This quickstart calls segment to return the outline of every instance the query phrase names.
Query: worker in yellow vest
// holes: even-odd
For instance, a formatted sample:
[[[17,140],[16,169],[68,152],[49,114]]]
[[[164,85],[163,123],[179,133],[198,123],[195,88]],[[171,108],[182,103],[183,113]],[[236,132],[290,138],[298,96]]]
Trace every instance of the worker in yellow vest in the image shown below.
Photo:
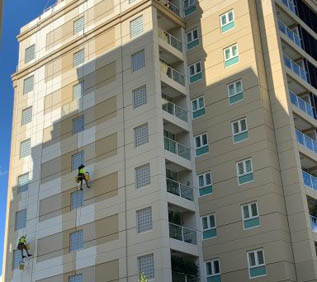
[[[87,186],[87,188],[90,188],[87,180],[87,176],[86,174],[85,167],[82,163],[78,168],[78,173],[77,178],[79,182],[80,180],[80,190],[83,190],[82,185],[84,180]]]
[[[29,254],[26,241],[26,235],[22,235],[24,236],[21,236],[18,242],[18,244],[17,249],[21,251],[21,255],[23,259],[24,258],[27,256],[24,256],[23,250],[25,250],[27,254],[28,257],[32,256],[32,254]]]

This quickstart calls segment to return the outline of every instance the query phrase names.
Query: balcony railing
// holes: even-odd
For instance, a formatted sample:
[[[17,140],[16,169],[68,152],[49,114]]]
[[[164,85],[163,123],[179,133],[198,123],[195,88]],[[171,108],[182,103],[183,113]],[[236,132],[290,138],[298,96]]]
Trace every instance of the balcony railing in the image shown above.
[[[169,138],[165,137],[164,138],[164,149],[168,151],[178,155],[188,160],[192,159],[191,158],[190,153],[190,148],[187,147]]]
[[[182,42],[175,37],[169,33],[163,30],[159,29],[159,36],[163,41],[167,42],[167,43],[181,52],[182,52],[183,48],[182,47]]]
[[[194,199],[193,192],[193,188],[191,187],[189,187],[183,184],[168,178],[166,179],[167,189],[168,192],[188,200],[193,201]]]
[[[188,121],[187,112],[180,107],[173,103],[167,100],[163,99],[162,100],[162,109],[167,112],[186,122]]]
[[[317,218],[313,216],[310,215],[310,218],[312,230],[313,232],[317,232]]]
[[[196,233],[195,231],[190,229],[173,223],[169,223],[169,234],[170,238],[171,238],[182,241],[188,243],[196,245],[197,243],[197,238]]]
[[[297,12],[296,7],[293,2],[294,1],[288,0],[281,0],[282,3],[292,12],[297,15]]]
[[[304,134],[300,131],[296,129],[296,136],[298,143],[302,144],[304,146],[311,151],[315,153],[317,153],[317,141],[308,136],[309,135]]]
[[[170,2],[172,1],[166,0],[164,0],[162,1],[164,6],[166,6],[166,7],[177,15],[180,16],[182,16],[180,12],[180,10],[178,6],[174,3]]]
[[[290,95],[291,103],[293,104],[297,107],[303,111],[308,115],[315,119],[315,118],[312,106],[303,99],[299,97],[294,93],[290,91]]]
[[[182,85],[185,86],[185,79],[184,75],[179,72],[166,64],[165,63],[161,61],[160,64],[160,66],[161,72],[165,74],[170,78]]]
[[[173,270],[172,275],[172,281],[175,282],[200,282],[200,278],[196,276],[184,274],[185,273],[174,272]]]
[[[304,171],[302,171],[303,175],[304,185],[316,191],[317,191],[317,177],[314,176]]]
[[[300,36],[298,35],[293,31],[289,28],[279,19],[278,22],[278,26],[280,31],[286,35],[292,41],[298,46],[301,48],[302,48],[302,45]]]
[[[290,69],[304,80],[307,82],[309,82],[308,77],[308,72],[302,67],[291,59],[286,55],[284,53],[284,64]]]

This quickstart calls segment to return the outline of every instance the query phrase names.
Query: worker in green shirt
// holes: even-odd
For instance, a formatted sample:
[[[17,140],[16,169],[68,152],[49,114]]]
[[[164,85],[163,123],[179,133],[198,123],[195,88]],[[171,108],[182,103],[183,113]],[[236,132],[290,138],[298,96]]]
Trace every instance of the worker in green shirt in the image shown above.
[[[21,251],[21,255],[23,259],[24,258],[27,256],[24,256],[23,251],[24,249],[26,252],[28,257],[32,256],[32,254],[29,254],[26,241],[26,235],[22,235],[24,236],[21,236],[18,242],[18,244],[17,249]]]
[[[90,188],[88,184],[85,168],[85,167],[82,163],[78,168],[78,174],[77,178],[79,182],[80,180],[80,190],[83,190],[82,186],[83,184],[83,180],[84,180],[87,186],[87,188]]]

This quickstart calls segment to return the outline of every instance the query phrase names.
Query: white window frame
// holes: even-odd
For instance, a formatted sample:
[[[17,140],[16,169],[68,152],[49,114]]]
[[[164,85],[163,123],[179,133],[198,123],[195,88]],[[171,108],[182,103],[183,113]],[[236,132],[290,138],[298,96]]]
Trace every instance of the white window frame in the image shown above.
[[[199,191],[201,187],[202,188],[212,185],[213,185],[213,180],[211,171],[207,171],[209,172],[205,172],[198,175],[197,176],[198,189]],[[210,175],[210,179],[211,183],[210,184],[206,184],[206,181],[207,177],[205,177],[209,174]],[[200,182],[199,180],[202,175],[203,178],[204,186],[200,186]]]
[[[152,258],[153,266],[153,277],[148,277],[149,281],[151,281],[155,279],[155,267],[154,254],[148,254],[144,255],[137,257],[137,261],[138,275],[140,276],[142,272],[140,274],[140,259],[147,257],[151,257]],[[146,273],[145,274],[146,276]]]
[[[147,92],[146,85],[143,85],[137,88],[132,90],[133,102],[133,108],[136,109],[142,106],[147,104]],[[144,103],[138,103],[138,104],[135,102],[140,102],[141,94],[143,99]],[[140,92],[143,91],[144,89],[144,92]]]
[[[221,275],[221,266],[219,257],[208,261],[205,261],[205,268],[206,278],[212,277],[216,276]],[[211,266],[212,274],[208,274],[207,271],[207,263],[211,263]],[[219,273],[215,273],[215,268],[214,263],[217,262],[218,262],[219,266]]]
[[[243,86],[242,79],[238,79],[240,80],[237,80],[227,85],[228,94],[228,98],[231,99],[229,98],[233,97],[242,93],[243,93]],[[230,90],[230,86],[233,85],[234,87],[235,93],[232,95],[231,96]],[[240,83],[241,85],[241,92],[237,92],[237,83]],[[232,103],[230,103],[230,100],[229,101],[230,105],[234,104],[243,100],[244,98],[236,102]]]
[[[211,214],[210,214],[202,216],[201,217],[202,230],[203,232],[206,231],[214,229],[218,228],[217,227],[216,219],[216,215],[217,214],[213,213]],[[215,225],[214,227],[211,227],[210,218],[212,216],[214,217],[214,221]],[[204,228],[203,221],[204,218],[207,218],[207,223],[208,227],[206,228]],[[204,238],[203,240],[205,240]]]
[[[204,96],[199,96],[201,97],[196,98],[191,101],[192,105],[192,111],[193,113],[200,110],[205,108],[205,101]],[[197,102],[197,108],[198,109],[194,110],[194,105],[193,107],[194,102]],[[202,105],[201,107],[199,102],[201,98],[203,102],[203,107]]]
[[[190,78],[200,73],[202,73],[202,65],[201,61],[198,61],[188,66],[189,76]],[[194,74],[192,74],[191,75],[190,70],[193,65],[194,69]],[[197,67],[198,63],[200,66],[200,71],[197,71]]]
[[[251,203],[243,204],[241,206],[241,211],[243,222],[253,219],[258,218],[260,217],[259,212],[258,203],[256,202],[249,202]],[[244,211],[244,207],[248,206],[249,217],[247,218],[245,218]],[[256,205],[257,215],[252,215],[252,208],[251,206],[255,204]],[[243,225],[243,229],[250,229],[255,228],[260,226],[258,225],[253,227],[247,228],[244,227],[244,223]]]
[[[78,52],[73,53],[73,67],[76,68],[84,64],[85,62],[85,49],[83,48],[77,51]],[[79,54],[83,54],[83,61],[78,64],[76,64],[75,60],[75,56]]]
[[[196,46],[194,47],[197,47],[200,43],[199,36],[198,27],[196,27],[186,33],[186,38],[187,44],[189,44],[194,41],[198,39],[199,40],[199,44]],[[194,39],[194,34],[195,30],[197,33],[197,37],[198,38]],[[192,35],[191,36],[191,40],[189,42],[188,39],[188,34]]]
[[[247,252],[247,257],[249,272],[248,270],[250,279],[252,279],[265,276],[268,274],[260,275],[255,277],[251,277],[250,274],[250,269],[264,266],[266,267],[265,255],[264,250],[265,249],[262,248],[258,249],[250,251]],[[250,254],[253,253],[255,258],[256,265],[252,266],[250,265],[250,261],[249,254]],[[258,261],[259,260],[258,256],[258,252],[260,252],[261,251],[263,255],[263,264],[259,264]]]
[[[26,48],[25,51],[25,58],[24,63],[27,64],[35,59],[35,44],[32,44],[32,45]],[[31,57],[33,58],[29,59],[27,57],[27,52],[31,50],[33,50],[32,56]]]
[[[247,119],[248,118],[244,117],[242,118],[241,118],[232,122],[231,121],[232,133],[233,139],[233,143],[238,143],[243,141],[241,141],[235,142],[234,137],[237,135],[239,135],[243,133],[248,132],[248,128]],[[238,130],[239,130],[236,134],[234,131],[234,124],[235,124],[238,123]],[[244,130],[240,129],[242,128],[241,123],[243,121],[245,121],[246,129]],[[247,138],[243,140],[244,142]]]
[[[223,53],[224,51],[224,56],[225,62],[230,60],[234,58],[239,56],[239,52],[238,43],[236,43],[232,45],[225,48],[224,47]],[[232,51],[235,46],[237,49],[237,55],[235,56],[233,56],[233,52]],[[230,53],[230,57],[228,58],[226,58],[226,50],[230,49],[228,50],[230,50],[229,55]]]
[[[84,17],[81,17],[79,18],[73,22],[73,35],[82,34],[84,31],[85,21]],[[76,30],[76,26],[79,22],[82,26],[82,29],[77,31]],[[82,20],[82,24],[81,22]]]
[[[195,149],[199,149],[203,147],[208,146],[208,135],[205,131],[205,133],[203,133],[194,137],[195,139]],[[200,140],[201,145],[198,147],[197,146],[196,142],[196,138],[199,138]],[[204,146],[203,143],[203,136],[206,135],[206,138],[207,142]],[[200,154],[199,156],[201,156]]]
[[[136,220],[137,226],[136,224],[137,228],[136,227],[137,231],[138,234],[150,232],[153,230],[153,216],[152,207],[147,207],[136,211]],[[150,211],[149,214],[150,212],[151,220],[151,227],[148,229],[144,230],[144,225],[141,231],[139,229],[141,228],[138,228],[142,226],[140,224],[141,222],[139,220],[139,216],[141,212],[145,212],[143,211]]]
[[[230,24],[230,23],[235,21],[235,18],[234,11],[232,8],[231,10],[226,12],[227,13],[222,13],[224,14],[220,15],[219,19],[220,17],[220,26],[222,27],[228,25],[226,24]],[[233,18],[230,22],[229,18],[229,13],[232,12]],[[226,23],[224,24],[222,23],[222,19],[224,15],[226,19]]]
[[[139,147],[148,143],[149,143],[149,130],[148,123],[144,123],[146,124],[143,124],[134,128],[134,143],[135,147]],[[138,136],[138,134],[139,133],[142,135]],[[142,134],[145,133],[147,134]]]
[[[31,105],[30,107],[28,107],[22,110],[21,124],[24,125],[28,124],[28,123],[32,122],[32,118],[33,112],[32,113],[33,109]],[[26,116],[27,117],[30,115],[30,119],[31,120],[26,120]],[[31,111],[31,113],[29,114],[27,111]],[[26,115],[27,114],[29,115]]]
[[[139,166],[135,168],[135,179],[136,179],[135,181],[136,189],[141,189],[145,187],[150,185],[151,183],[151,172],[150,163],[146,163],[146,164]],[[142,168],[148,168],[149,170],[149,181],[144,184],[145,185],[141,184],[138,184],[138,174],[137,176],[138,171],[137,170]],[[140,185],[142,186],[139,186]]]
[[[244,176],[250,174],[254,172],[253,169],[253,165],[252,158],[246,158],[248,159],[241,160],[237,162],[236,163],[236,168],[238,180],[238,184],[241,185],[245,184],[245,183],[241,184],[239,182],[239,177]],[[246,162],[249,161],[250,161],[251,165],[251,171],[247,172],[246,169]],[[241,174],[240,175],[239,168],[239,163],[243,163],[243,168],[244,172]],[[251,182],[254,180],[247,182],[246,183],[247,183]]]

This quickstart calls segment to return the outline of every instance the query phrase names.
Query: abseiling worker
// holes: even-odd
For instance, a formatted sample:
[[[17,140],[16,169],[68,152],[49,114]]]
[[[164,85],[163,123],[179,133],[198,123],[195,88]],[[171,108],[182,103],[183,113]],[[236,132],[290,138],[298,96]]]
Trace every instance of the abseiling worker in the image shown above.
[[[90,188],[88,184],[88,182],[86,176],[85,166],[82,163],[78,168],[78,175],[77,177],[80,182],[80,190],[84,190],[82,189],[83,181],[84,180],[87,186],[87,188]]]
[[[24,235],[20,237],[18,244],[17,249],[21,251],[21,255],[23,259],[24,258],[27,256],[24,256],[23,250],[25,250],[27,254],[28,257],[32,256],[32,254],[29,254],[26,241],[26,235]]]

